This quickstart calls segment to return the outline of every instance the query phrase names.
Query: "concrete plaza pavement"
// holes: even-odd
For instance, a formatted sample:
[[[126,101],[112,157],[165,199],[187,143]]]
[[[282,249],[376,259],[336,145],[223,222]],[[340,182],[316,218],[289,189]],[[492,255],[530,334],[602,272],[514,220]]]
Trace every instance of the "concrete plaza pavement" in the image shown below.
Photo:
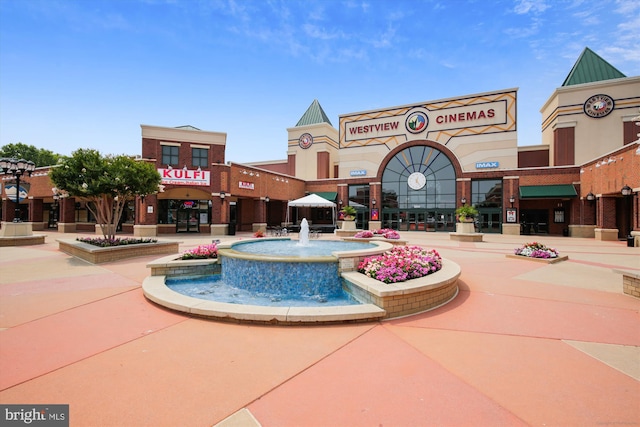
[[[512,236],[485,234],[483,243],[450,241],[448,233],[400,232],[409,243],[435,249],[461,266],[460,293],[450,304],[429,312],[382,322],[325,326],[273,326],[225,323],[186,316],[147,302],[140,285],[149,272],[145,265],[157,256],[93,265],[59,252],[55,238],[72,238],[77,235],[46,231],[45,245],[0,248],[0,404],[69,404],[71,426],[379,426],[640,426],[640,300],[622,293],[622,278],[614,269],[640,271],[640,248],[628,248],[624,242],[549,236]],[[515,248],[534,239],[557,249],[570,260],[550,265],[505,257]],[[209,235],[175,235],[159,237],[181,241],[181,251],[212,241]],[[243,233],[222,237],[222,241],[251,237]]]

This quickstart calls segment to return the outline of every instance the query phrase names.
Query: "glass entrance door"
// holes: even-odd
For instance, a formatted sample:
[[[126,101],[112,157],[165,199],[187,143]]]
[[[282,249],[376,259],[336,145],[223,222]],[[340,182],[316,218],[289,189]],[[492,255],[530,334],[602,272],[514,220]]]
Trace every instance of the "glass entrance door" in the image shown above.
[[[426,229],[426,225],[425,218],[426,220],[426,215],[424,211],[410,211],[407,213],[408,223],[408,229],[411,231],[423,231]]]
[[[502,216],[500,209],[482,209],[479,213],[476,225],[477,231],[483,233],[501,233]]]
[[[57,204],[53,204],[49,206],[48,216],[49,214],[48,223],[48,228],[57,228],[58,219],[59,215],[59,205]]]
[[[190,209],[178,209],[177,213],[176,232],[199,232],[198,210]]]
[[[390,228],[401,231],[445,231],[450,232],[455,230],[455,214],[453,209],[430,210],[420,209],[398,210],[385,209],[382,213],[382,228]]]

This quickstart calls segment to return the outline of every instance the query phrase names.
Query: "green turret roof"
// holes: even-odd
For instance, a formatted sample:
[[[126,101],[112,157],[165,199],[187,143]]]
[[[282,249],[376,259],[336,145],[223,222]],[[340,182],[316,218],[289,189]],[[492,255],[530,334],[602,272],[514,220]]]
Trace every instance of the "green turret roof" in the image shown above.
[[[568,86],[626,77],[626,76],[590,49],[586,47],[581,54],[563,83],[562,86]]]
[[[297,123],[296,127],[307,125],[317,124],[322,123],[327,123],[333,127],[328,117],[323,110],[319,103],[317,99],[312,102],[312,103]]]

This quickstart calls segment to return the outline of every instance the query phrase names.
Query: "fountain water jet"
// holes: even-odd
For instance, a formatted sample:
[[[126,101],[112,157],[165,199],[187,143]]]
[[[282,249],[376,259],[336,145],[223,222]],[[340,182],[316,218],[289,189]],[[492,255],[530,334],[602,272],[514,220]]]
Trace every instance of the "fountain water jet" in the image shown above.
[[[301,226],[299,236],[299,240],[298,245],[303,246],[308,246],[309,244],[309,229],[308,222],[306,218],[302,218],[304,219],[301,222]]]

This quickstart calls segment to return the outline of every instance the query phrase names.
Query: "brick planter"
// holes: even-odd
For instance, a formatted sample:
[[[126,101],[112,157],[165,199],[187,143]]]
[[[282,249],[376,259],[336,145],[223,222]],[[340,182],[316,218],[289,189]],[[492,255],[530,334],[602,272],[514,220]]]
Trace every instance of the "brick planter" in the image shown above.
[[[395,246],[403,246],[407,245],[407,240],[393,239],[388,239],[381,237],[376,236],[371,238],[342,237],[342,240],[347,241],[365,242],[378,241],[386,242],[391,244]]]
[[[621,269],[614,269],[614,273],[622,274],[623,278],[623,292],[628,295],[640,299],[640,272],[636,271],[627,270]]]
[[[567,256],[561,256],[554,258],[536,258],[519,255],[511,254],[506,255],[507,258],[518,259],[548,264],[552,264],[567,260],[570,258]]]
[[[81,242],[71,239],[57,239],[60,251],[94,264],[97,264],[125,259],[152,255],[175,254],[179,252],[179,242],[164,242],[146,243],[108,247],[100,247]]]
[[[349,292],[362,302],[371,303],[385,310],[385,318],[394,318],[431,310],[450,302],[458,293],[458,279],[461,273],[461,269],[459,265],[449,260],[443,259],[442,269],[435,273],[419,278],[397,283],[386,284],[358,272],[343,273],[342,277],[346,280],[345,286]]]

